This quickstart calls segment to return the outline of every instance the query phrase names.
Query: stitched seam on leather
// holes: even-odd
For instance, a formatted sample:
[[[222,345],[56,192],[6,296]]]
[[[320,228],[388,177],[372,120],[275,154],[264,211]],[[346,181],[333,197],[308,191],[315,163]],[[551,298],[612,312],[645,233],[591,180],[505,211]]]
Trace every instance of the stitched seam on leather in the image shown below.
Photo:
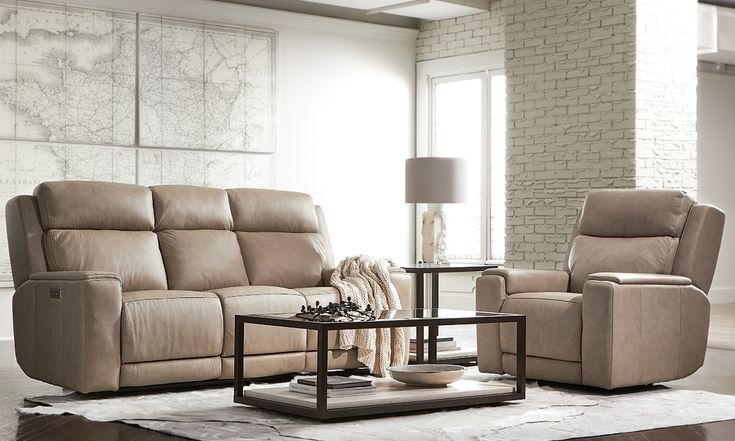
[[[688,260],[687,269],[687,273],[691,273],[691,270],[693,265],[696,246],[693,246],[689,253]],[[707,213],[704,213],[702,220],[697,227],[697,231],[695,237],[696,241],[692,242],[696,245],[701,232],[704,225]]]
[[[682,340],[683,330],[683,288],[679,287],[680,304],[679,315],[679,348],[678,355],[677,374],[677,378],[681,378],[682,358],[682,354],[683,344]]]
[[[609,357],[607,361],[608,363],[608,385],[612,385],[613,356],[614,340],[614,298],[615,292],[613,284],[609,282],[607,282],[608,287],[610,295],[608,297],[609,301],[608,309],[610,313],[609,323],[610,323],[609,330],[610,328],[609,345]]]
[[[32,273],[32,267],[30,255],[30,250],[28,240],[28,235],[26,230],[26,226],[25,219],[23,215],[23,209],[20,198],[18,199],[19,211],[21,223],[21,226],[26,247],[27,267],[29,271],[29,273],[26,279],[27,281]]]
[[[581,301],[563,300],[559,299],[543,298],[517,298],[519,297],[514,298],[509,296],[506,300],[508,301],[513,300],[523,301],[524,300],[532,300],[536,301],[537,300],[550,301],[566,303],[580,304],[583,302]]]
[[[52,238],[50,232],[45,232],[46,238],[48,242],[49,246],[50,253],[52,257],[54,263],[54,267],[58,270],[58,268],[60,268],[56,255]]]
[[[87,384],[86,366],[87,362],[86,357],[86,306],[87,284],[84,284],[82,292],[82,340],[81,344],[82,360],[82,386],[84,391],[87,392]]]

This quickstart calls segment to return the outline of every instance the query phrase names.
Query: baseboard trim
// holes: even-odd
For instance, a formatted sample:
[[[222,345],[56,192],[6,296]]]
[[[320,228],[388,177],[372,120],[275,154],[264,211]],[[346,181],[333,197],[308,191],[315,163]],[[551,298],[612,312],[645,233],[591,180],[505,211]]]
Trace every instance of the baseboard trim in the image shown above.
[[[735,303],[735,286],[730,287],[714,287],[710,289],[708,296],[710,303],[714,304],[731,303]]]

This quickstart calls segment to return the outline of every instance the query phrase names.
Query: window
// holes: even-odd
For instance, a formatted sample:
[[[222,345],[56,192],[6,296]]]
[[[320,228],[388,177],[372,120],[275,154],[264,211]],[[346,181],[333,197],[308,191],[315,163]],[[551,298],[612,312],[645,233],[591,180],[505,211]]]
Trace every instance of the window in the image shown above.
[[[461,204],[445,204],[443,208],[447,222],[447,257],[453,261],[496,261],[504,259],[505,217],[505,78],[501,72],[482,71],[475,73],[432,78],[429,97],[431,114],[429,132],[429,154],[434,156],[457,157],[465,158],[469,164],[468,181],[468,202]]]

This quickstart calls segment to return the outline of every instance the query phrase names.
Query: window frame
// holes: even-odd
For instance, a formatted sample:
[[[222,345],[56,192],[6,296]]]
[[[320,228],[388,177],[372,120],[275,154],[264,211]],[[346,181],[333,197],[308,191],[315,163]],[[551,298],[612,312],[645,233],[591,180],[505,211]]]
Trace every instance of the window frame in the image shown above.
[[[416,121],[417,133],[416,156],[434,156],[436,148],[434,144],[435,105],[434,88],[436,84],[478,78],[482,80],[481,162],[482,166],[480,178],[482,187],[481,195],[481,225],[480,260],[454,260],[460,262],[504,263],[490,258],[492,241],[491,224],[491,180],[489,174],[490,169],[491,111],[491,77],[499,75],[505,75],[503,51],[491,51],[481,53],[427,61],[417,63],[417,92]],[[415,239],[416,256],[420,256],[420,246],[421,216],[429,207],[425,204],[416,204],[415,211],[416,218]]]

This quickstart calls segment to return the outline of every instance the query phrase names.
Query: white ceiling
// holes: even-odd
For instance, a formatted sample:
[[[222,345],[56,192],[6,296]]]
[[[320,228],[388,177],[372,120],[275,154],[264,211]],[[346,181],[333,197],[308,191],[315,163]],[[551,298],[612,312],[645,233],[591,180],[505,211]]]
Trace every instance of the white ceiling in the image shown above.
[[[482,12],[489,9],[489,0],[365,0],[303,0],[305,1],[364,10],[368,13],[381,12],[429,20],[437,20],[458,17]]]

